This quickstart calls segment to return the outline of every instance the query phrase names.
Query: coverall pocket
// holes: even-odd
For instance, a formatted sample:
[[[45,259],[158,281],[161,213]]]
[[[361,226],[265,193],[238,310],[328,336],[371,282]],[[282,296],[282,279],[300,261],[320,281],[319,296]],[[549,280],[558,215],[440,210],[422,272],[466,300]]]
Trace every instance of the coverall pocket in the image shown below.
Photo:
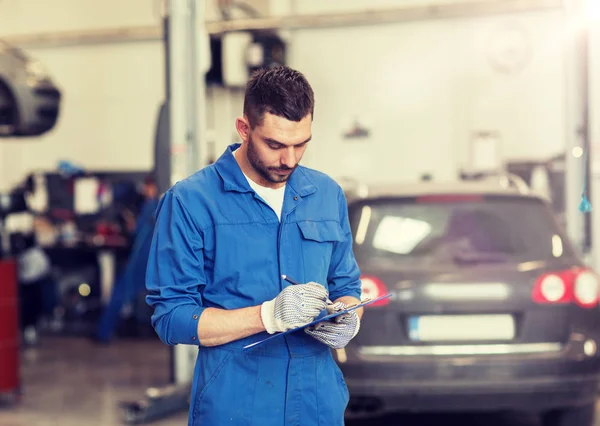
[[[343,376],[339,368],[331,356],[323,356],[319,364],[317,371],[317,382],[318,386],[317,391],[317,402],[319,419],[318,426],[344,426],[344,414],[349,401],[349,393]]]
[[[194,398],[191,402],[194,408],[194,417],[196,417],[198,413],[202,399],[223,370],[232,357],[234,352],[218,349],[200,348],[197,362],[199,363],[197,371],[197,389],[195,393]]]
[[[335,220],[319,221],[308,221],[297,222],[303,238],[302,245],[302,252],[304,263],[305,275],[308,280],[315,281],[324,284],[326,283],[332,251],[335,243],[344,241],[345,237],[339,224]]]
[[[217,348],[201,348],[205,353],[202,360],[206,363],[199,368],[198,378],[203,384],[198,386],[199,391],[195,403],[195,410],[192,426],[218,426],[222,425],[249,426],[253,425],[254,415],[252,408],[255,400],[259,357],[253,357],[240,351]],[[265,426],[269,423],[258,423]]]

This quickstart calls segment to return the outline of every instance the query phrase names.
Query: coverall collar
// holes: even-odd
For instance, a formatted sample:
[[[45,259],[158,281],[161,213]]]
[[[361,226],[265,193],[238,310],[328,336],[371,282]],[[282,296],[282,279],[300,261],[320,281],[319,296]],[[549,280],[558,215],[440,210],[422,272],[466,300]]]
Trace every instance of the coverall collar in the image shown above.
[[[233,154],[234,151],[242,145],[237,143],[228,146],[225,151],[215,163],[216,169],[222,180],[226,191],[249,192],[253,191],[247,181]],[[298,166],[292,173],[287,183],[290,188],[301,197],[309,195],[316,192],[317,188],[306,174],[302,166]]]

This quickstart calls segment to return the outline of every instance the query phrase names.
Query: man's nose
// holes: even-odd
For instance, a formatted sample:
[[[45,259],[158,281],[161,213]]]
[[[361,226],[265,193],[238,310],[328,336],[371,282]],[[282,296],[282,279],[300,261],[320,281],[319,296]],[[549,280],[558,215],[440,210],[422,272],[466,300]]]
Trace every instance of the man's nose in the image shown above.
[[[297,162],[295,151],[294,147],[289,147],[284,150],[284,151],[282,155],[281,162],[284,165],[289,168],[292,168],[296,166]]]

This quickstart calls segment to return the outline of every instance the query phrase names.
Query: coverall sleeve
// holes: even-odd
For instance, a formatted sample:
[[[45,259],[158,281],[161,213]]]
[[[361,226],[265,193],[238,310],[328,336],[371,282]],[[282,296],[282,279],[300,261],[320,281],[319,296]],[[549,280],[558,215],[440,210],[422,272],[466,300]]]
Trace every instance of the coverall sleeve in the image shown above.
[[[353,240],[348,215],[348,210],[346,198],[341,188],[339,188],[338,199],[340,218],[340,225],[345,238],[344,241],[336,242],[334,244],[328,277],[329,292],[331,301],[344,296],[351,296],[360,299],[361,293],[360,271],[353,252]]]
[[[147,302],[154,310],[151,320],[153,326],[161,340],[168,345],[183,344],[199,345],[197,329],[199,319],[204,309],[199,286],[205,285],[204,263],[202,254],[203,244],[202,235],[193,222],[189,213],[176,194],[171,189],[161,199],[156,212],[156,224],[149,255],[146,276]]]

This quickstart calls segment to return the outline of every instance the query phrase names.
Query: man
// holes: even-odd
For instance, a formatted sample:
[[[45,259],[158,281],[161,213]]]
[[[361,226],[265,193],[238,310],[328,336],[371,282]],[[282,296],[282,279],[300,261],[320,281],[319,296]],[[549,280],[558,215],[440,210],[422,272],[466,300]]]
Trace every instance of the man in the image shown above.
[[[314,103],[312,88],[301,73],[286,67],[278,67],[259,71],[252,76],[246,87],[243,117],[237,119],[236,128],[243,143],[230,146],[216,162],[173,186],[161,199],[157,212],[157,222],[147,269],[148,302],[155,310],[151,321],[160,338],[169,345],[184,344],[200,345],[193,380],[189,419],[189,425],[341,426],[349,391],[329,349],[344,347],[358,332],[362,310],[356,310],[313,328],[279,337],[247,350],[242,347],[276,333],[310,322],[327,308],[327,312],[359,302],[361,292],[358,268],[354,257],[345,197],[340,187],[327,175],[298,165],[311,138]],[[303,284],[290,285],[281,278],[282,273]]]
[[[106,344],[110,342],[118,325],[122,309],[127,303],[134,303],[141,291],[145,290],[145,275],[150,247],[154,229],[155,214],[158,203],[158,191],[156,183],[152,176],[147,176],[144,180],[142,191],[144,199],[137,218],[126,217],[128,229],[133,235],[133,245],[124,270],[114,285],[110,301],[103,311],[98,321],[93,338],[99,343]]]

